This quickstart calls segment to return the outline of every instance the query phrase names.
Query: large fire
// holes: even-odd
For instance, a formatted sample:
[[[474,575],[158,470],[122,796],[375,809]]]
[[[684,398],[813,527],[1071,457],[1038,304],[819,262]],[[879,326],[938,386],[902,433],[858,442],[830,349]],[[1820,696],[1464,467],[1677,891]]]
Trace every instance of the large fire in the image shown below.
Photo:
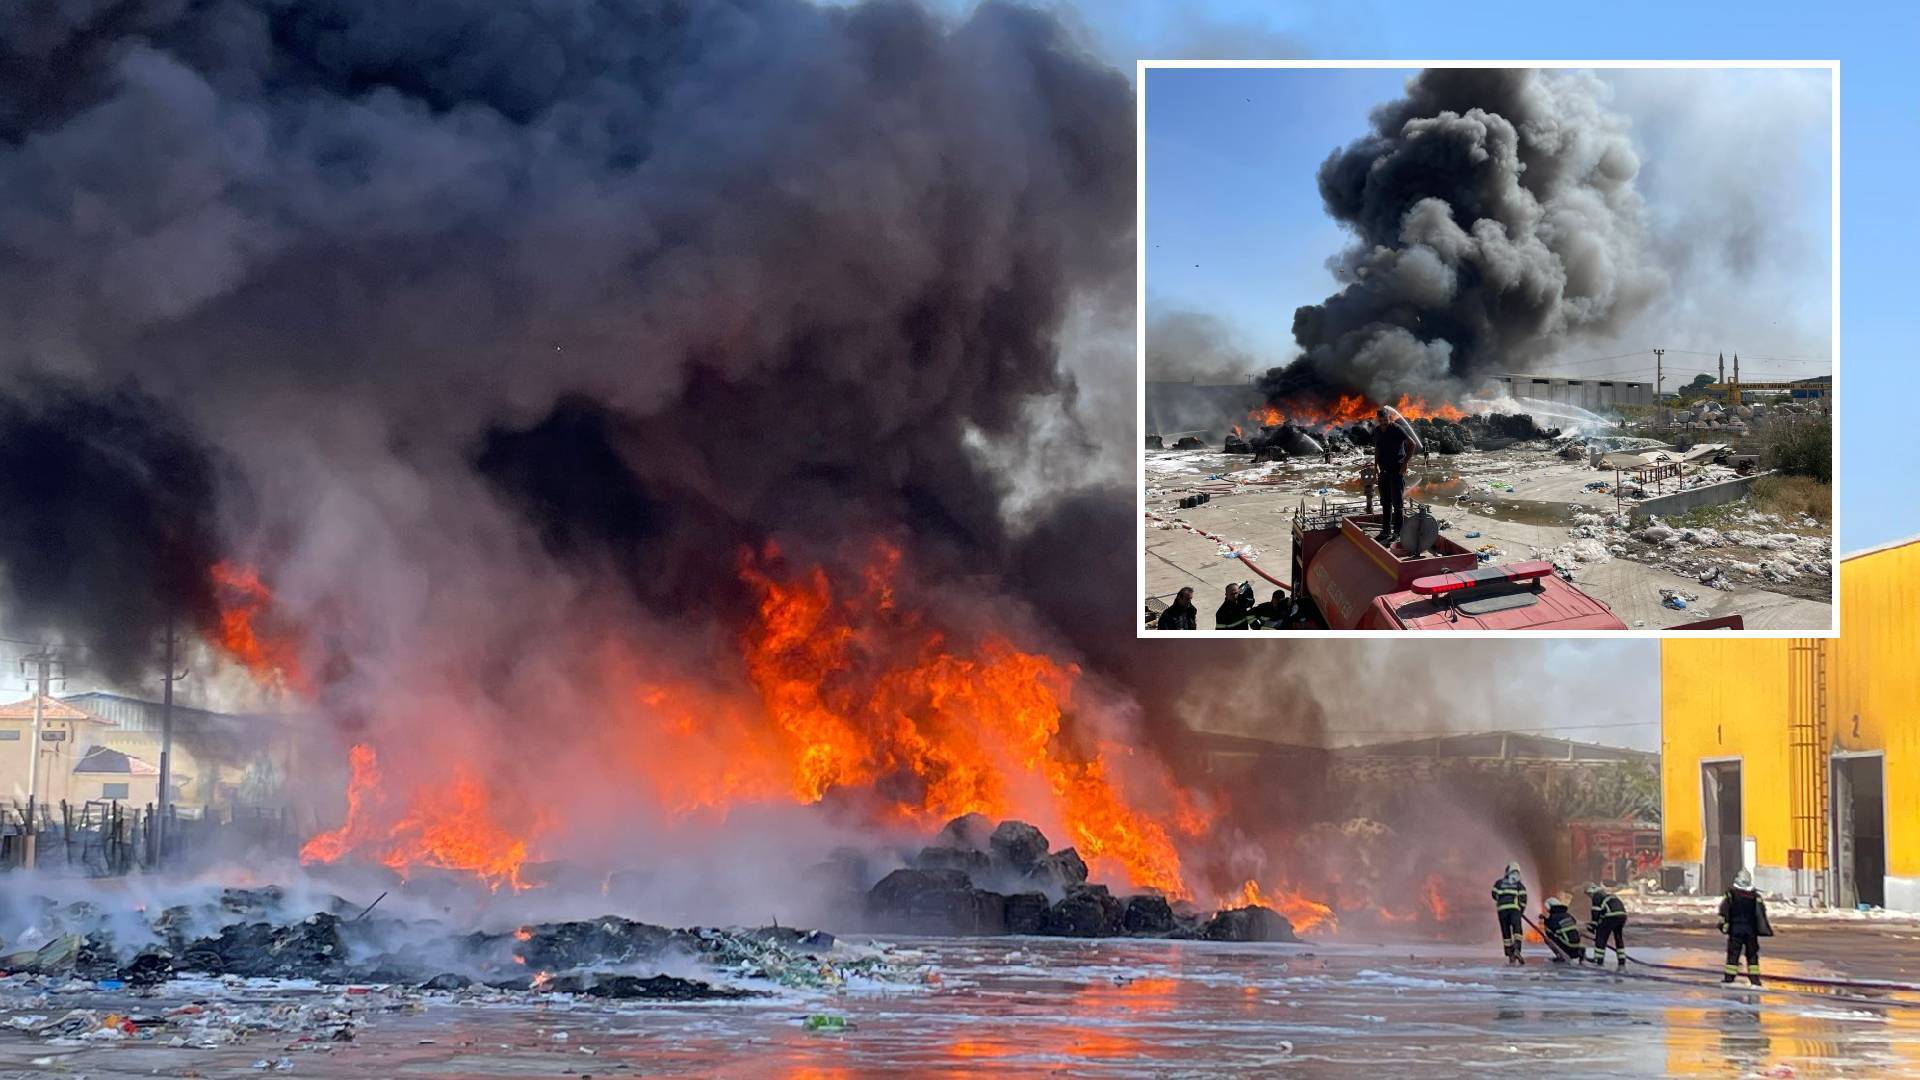
[[[300,663],[298,639],[280,626],[274,607],[274,597],[253,566],[222,560],[209,570],[218,609],[216,622],[209,635],[263,685],[278,691],[304,692],[308,684]]]
[[[458,765],[445,782],[420,786],[401,794],[384,785],[374,749],[362,743],[351,748],[346,820],[336,829],[319,833],[308,840],[299,853],[303,863],[330,863],[354,852],[384,864],[403,876],[417,866],[472,872],[492,888],[505,884],[517,889],[527,886],[520,873],[528,857],[528,842],[496,822],[488,790],[470,770]]]
[[[886,545],[841,589],[824,567],[792,568],[771,545],[741,556],[737,573],[757,601],[757,615],[736,636],[738,678],[720,687],[681,675],[668,680],[641,672],[637,658],[614,651],[605,661],[605,677],[625,689],[614,697],[612,723],[633,734],[631,756],[615,764],[670,813],[721,812],[743,803],[847,803],[876,820],[928,828],[965,813],[1022,818],[1060,827],[1094,873],[1179,898],[1191,896],[1173,836],[1199,834],[1211,821],[1200,801],[1172,785],[1163,768],[1071,719],[1078,668],[1020,648],[995,631],[964,641],[895,600],[901,552]],[[383,794],[371,747],[354,748],[346,823],[306,844],[308,861],[330,862],[352,851],[398,869],[414,864],[470,869],[492,883],[517,883],[530,840],[510,835],[487,816],[486,788],[471,769],[437,789]]]
[[[1250,411],[1248,418],[1265,426],[1275,426],[1289,421],[1302,426],[1343,425],[1374,417],[1377,407],[1360,395],[1338,395],[1332,403],[1302,398],[1275,404],[1267,404]],[[1461,409],[1448,403],[1431,404],[1423,397],[1401,394],[1394,407],[1408,419],[1441,419],[1460,422],[1468,414]]]
[[[995,633],[963,647],[893,600],[899,550],[885,546],[861,576],[861,588],[837,597],[824,568],[778,577],[779,552],[773,547],[742,557],[740,575],[758,597],[760,618],[740,637],[744,666],[766,718],[779,733],[791,770],[791,796],[815,803],[837,788],[885,789],[898,816],[930,825],[973,811],[992,817],[1029,816],[1059,820],[1089,865],[1120,872],[1132,884],[1186,897],[1178,855],[1166,827],[1127,800],[1111,770],[1127,748],[1100,744],[1084,752],[1071,746],[1063,725],[1079,669],[1024,650]],[[1051,803],[1044,815],[1028,802],[1039,794]]]
[[[944,626],[906,600],[900,549],[883,544],[849,573],[792,561],[769,545],[740,553],[735,570],[754,607],[705,672],[612,638],[585,660],[580,678],[605,705],[595,757],[599,778],[671,822],[755,807],[826,804],[833,815],[926,833],[965,813],[1031,821],[1078,849],[1095,879],[1229,906],[1263,905],[1284,914],[1301,933],[1335,933],[1350,916],[1359,932],[1371,925],[1439,925],[1450,916],[1449,876],[1428,872],[1394,888],[1363,873],[1344,886],[1334,865],[1316,857],[1317,885],[1263,874],[1224,896],[1204,883],[1222,870],[1215,837],[1225,796],[1185,789],[1156,758],[1135,754],[1122,735],[1095,722],[1102,704],[1075,666],[1020,647],[996,627],[969,634]],[[459,739],[436,740],[428,763],[402,740],[412,728],[376,728],[349,751],[344,821],[305,842],[302,861],[328,864],[352,857],[384,865],[404,876],[426,867],[471,874],[493,888],[527,886],[529,863],[545,843],[564,841],[565,808],[551,809],[510,779]],[[274,606],[263,588],[246,590],[249,618]],[[260,644],[258,655],[292,657],[294,649],[236,635]],[[258,575],[222,571],[236,581],[258,583]]]

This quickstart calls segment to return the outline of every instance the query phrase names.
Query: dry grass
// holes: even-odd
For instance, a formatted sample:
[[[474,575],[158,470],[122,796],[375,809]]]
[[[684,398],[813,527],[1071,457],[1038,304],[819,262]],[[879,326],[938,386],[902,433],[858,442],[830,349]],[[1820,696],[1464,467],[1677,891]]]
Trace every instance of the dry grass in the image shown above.
[[[1752,505],[1761,512],[1778,515],[1789,521],[1797,521],[1803,516],[1810,516],[1824,523],[1831,523],[1833,494],[1831,486],[1810,477],[1789,475],[1773,475],[1760,478],[1754,483],[1751,494]]]

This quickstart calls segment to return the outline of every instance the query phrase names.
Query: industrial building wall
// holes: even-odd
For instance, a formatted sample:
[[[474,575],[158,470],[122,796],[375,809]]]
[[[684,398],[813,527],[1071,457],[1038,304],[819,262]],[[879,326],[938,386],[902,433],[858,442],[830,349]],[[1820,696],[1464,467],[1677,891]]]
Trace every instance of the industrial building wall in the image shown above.
[[[1887,907],[1920,912],[1920,543],[1910,543],[1847,559],[1841,569],[1842,635],[1830,645],[1830,723],[1836,747],[1852,751],[1884,750]]]
[[[1564,378],[1509,374],[1492,376],[1492,381],[1497,388],[1513,396],[1561,404],[1568,404],[1597,412],[1613,405],[1647,405],[1653,402],[1652,386],[1645,383],[1609,380],[1572,380]]]
[[[1697,885],[1704,854],[1702,764],[1711,761],[1740,761],[1742,834],[1755,842],[1750,866],[1760,886],[1787,894],[1795,890],[1788,852],[1794,846],[1791,640],[1665,640],[1661,648],[1663,841],[1665,863],[1685,868]],[[1832,756],[1866,755],[1882,761],[1886,907],[1920,912],[1920,572],[1920,542],[1845,559],[1841,564],[1841,635],[1825,643],[1827,752]]]
[[[1740,764],[1742,796],[1742,834],[1756,839],[1753,870],[1785,872],[1793,834],[1789,789],[1791,762],[1788,728],[1789,639],[1704,639],[1661,642],[1663,863],[1687,868],[1690,882],[1697,886],[1704,853],[1702,763],[1736,759]]]

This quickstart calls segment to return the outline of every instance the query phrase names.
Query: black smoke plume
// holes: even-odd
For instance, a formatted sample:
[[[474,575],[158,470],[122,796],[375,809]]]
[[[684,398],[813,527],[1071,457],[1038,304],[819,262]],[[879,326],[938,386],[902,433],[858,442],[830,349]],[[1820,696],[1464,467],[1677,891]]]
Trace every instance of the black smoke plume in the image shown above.
[[[857,587],[876,540],[904,551],[899,597],[964,645],[980,626],[1067,661],[1132,627],[1108,580],[1077,564],[1054,569],[1084,606],[1062,618],[1009,575],[1029,531],[1006,512],[1014,483],[990,458],[1074,404],[1061,338],[1089,301],[1126,295],[1131,272],[1134,156],[1131,85],[1048,14],[1000,2],[952,18],[900,0],[833,6],[782,0],[451,1],[422,6],[359,0],[73,3],[36,4],[0,32],[0,340],[7,375],[67,379],[76,416],[99,411],[129,382],[152,399],[148,415],[234,465],[231,480],[180,465],[173,443],[122,434],[89,470],[120,484],[74,484],[59,501],[9,500],[6,622],[98,645],[114,603],[132,632],[169,604],[207,606],[190,588],[222,557],[258,566],[284,622],[302,629],[320,711],[341,731],[378,742],[392,786],[452,754],[498,789],[564,806],[568,822],[630,820],[648,717],[632,686],[668,682],[740,688],[740,629],[759,616],[739,564],[774,541],[789,566],[823,565]],[[87,456],[85,427],[62,443],[24,400],[8,414],[32,425],[33,455]],[[47,535],[67,544],[55,573],[13,556]],[[123,489],[146,500],[132,527],[113,528]]]
[[[1489,373],[1525,369],[1581,335],[1608,335],[1640,312],[1665,284],[1651,254],[1642,199],[1634,184],[1640,166],[1624,120],[1607,109],[1608,88],[1591,74],[1525,70],[1435,69],[1411,78],[1404,97],[1374,109],[1370,134],[1333,153],[1318,169],[1319,187],[1327,212],[1353,232],[1355,242],[1329,264],[1344,286],[1322,303],[1296,310],[1293,333],[1304,355],[1261,379],[1269,400],[1356,393],[1388,403],[1405,394],[1448,401],[1482,388]]]
[[[163,404],[126,387],[81,394],[68,385],[35,383],[0,401],[0,528],[0,597],[11,633],[50,643],[73,642],[85,647],[79,661],[92,670],[116,678],[135,678],[159,652],[170,622],[184,630],[206,625],[215,609],[210,569],[221,553],[217,499],[221,482],[215,456]]]
[[[705,554],[741,536],[783,532],[836,538],[860,527],[920,533],[933,560],[990,566],[1007,552],[1002,482],[965,443],[1018,430],[1029,403],[1069,391],[1056,341],[1071,297],[1126,274],[1132,140],[1125,76],[1090,59],[1051,17],[993,3],[954,23],[899,1],[834,8],[791,2],[444,3],[425,9],[351,0],[42,5],[3,33],[0,144],[0,328],[14,369],[27,358],[98,387],[132,377],[289,497],[267,509],[296,526],[333,483],[360,489],[349,500],[403,548],[412,529],[384,515],[363,485],[377,475],[420,484],[436,515],[525,518],[555,559],[620,568],[654,600]]]

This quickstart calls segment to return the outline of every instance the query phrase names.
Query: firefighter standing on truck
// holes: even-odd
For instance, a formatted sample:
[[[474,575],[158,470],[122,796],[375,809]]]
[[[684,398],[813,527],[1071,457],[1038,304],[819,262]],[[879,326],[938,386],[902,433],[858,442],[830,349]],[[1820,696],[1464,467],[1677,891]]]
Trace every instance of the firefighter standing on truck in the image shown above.
[[[1759,938],[1773,934],[1767,915],[1764,901],[1753,887],[1749,871],[1742,869],[1736,876],[1732,886],[1723,897],[1718,912],[1720,931],[1727,936],[1727,951],[1722,983],[1734,983],[1742,952],[1748,980],[1754,986],[1762,985],[1758,969]]]
[[[1523,934],[1523,917],[1528,898],[1526,888],[1521,879],[1519,864],[1510,862],[1501,878],[1494,883],[1491,894],[1496,906],[1496,911],[1503,939],[1505,953],[1509,964],[1525,964],[1522,954]]]
[[[1576,962],[1584,962],[1584,950],[1577,921],[1571,914],[1567,901],[1557,896],[1548,898],[1545,902],[1541,925],[1543,935],[1551,945],[1557,947],[1556,964],[1570,958]]]
[[[1394,407],[1382,405],[1377,411],[1374,438],[1375,463],[1382,507],[1381,526],[1377,538],[1383,544],[1391,543],[1403,525],[1405,474],[1413,457],[1423,447],[1412,425]]]
[[[1627,919],[1627,913],[1623,903],[1618,897],[1597,884],[1590,884],[1587,889],[1590,906],[1590,930],[1594,943],[1593,963],[1604,965],[1604,955],[1610,939],[1616,959],[1616,969],[1623,969],[1626,962],[1623,934]]]

